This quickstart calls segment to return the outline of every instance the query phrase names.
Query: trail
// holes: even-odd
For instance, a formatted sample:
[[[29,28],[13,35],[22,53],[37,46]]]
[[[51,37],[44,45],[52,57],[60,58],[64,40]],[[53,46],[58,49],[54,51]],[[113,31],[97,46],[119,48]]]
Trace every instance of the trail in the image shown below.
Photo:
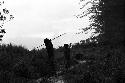
[[[55,75],[50,77],[45,76],[47,77],[42,77],[36,80],[37,83],[40,83],[46,79],[47,80],[53,83],[65,83],[63,80],[63,76],[67,73],[74,69],[75,68],[80,67],[78,66],[82,65],[86,63],[86,60],[82,60],[84,61],[78,61],[77,60],[78,64],[74,65],[69,68],[67,69],[69,70],[65,69],[61,71],[57,71]]]

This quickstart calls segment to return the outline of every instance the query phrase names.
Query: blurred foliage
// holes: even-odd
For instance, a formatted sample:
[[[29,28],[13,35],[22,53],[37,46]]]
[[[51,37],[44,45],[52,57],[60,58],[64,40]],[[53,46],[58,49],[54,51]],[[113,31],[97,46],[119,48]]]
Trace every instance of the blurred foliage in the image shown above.
[[[5,7],[3,6],[5,2],[4,1],[0,1],[0,41],[2,41],[2,37],[3,38],[5,33],[6,33],[5,29],[3,28],[4,24],[5,24],[10,21],[14,18],[13,15],[11,15],[9,10],[7,8],[3,8]]]
[[[78,65],[63,75],[62,75],[66,83],[124,83],[125,79],[125,55],[124,48],[125,50],[124,33],[124,24],[123,14],[124,16],[123,10],[124,0],[102,0],[105,4],[101,3],[103,11],[102,10],[102,15],[99,19],[104,20],[104,26],[101,28],[106,32],[102,35],[99,35],[99,39],[95,38],[91,38],[86,40],[87,41],[81,41],[81,43],[77,43],[71,46],[71,62],[72,66],[73,66],[79,63],[74,63],[75,56],[79,53],[83,55],[83,60],[86,60],[86,63]],[[26,83],[30,80],[37,79],[41,77],[46,77],[49,73],[51,69],[48,64],[47,61],[47,54],[46,49],[44,49],[38,50],[34,49],[30,51],[25,48],[25,47],[21,46],[17,46],[10,44],[6,44],[8,45],[0,45],[0,82],[7,83],[18,83]],[[55,62],[57,66],[57,70],[61,70],[61,66],[63,70],[64,60],[63,54],[64,48],[62,47],[57,48],[59,49],[54,49],[55,58]],[[100,42],[96,42],[95,40],[96,39]],[[6,81],[9,80],[9,82]]]
[[[35,50],[30,51],[24,47],[22,46],[18,46],[10,44],[5,45],[5,44],[1,45],[0,46],[0,72],[13,72],[15,76],[15,78],[17,77],[21,77],[29,79],[34,79],[39,77],[43,75],[43,76],[48,72],[46,72],[48,68],[47,67],[46,63],[46,59],[45,55],[47,55],[43,53],[46,53],[42,51],[44,50],[40,50],[40,51],[33,49]],[[40,55],[42,54],[45,56]]]
[[[75,56],[79,53],[83,55],[81,56],[80,57],[84,60],[86,60],[86,63],[73,68],[73,69],[62,75],[66,83],[108,83],[108,81],[111,82],[115,83],[119,82],[124,81],[125,75],[125,70],[124,72],[125,64],[124,66],[125,62],[124,50],[124,45],[122,44],[116,44],[115,46],[110,44],[88,43],[89,44],[78,43],[69,48],[71,49],[71,65],[73,66],[78,64],[79,63],[74,63]],[[20,83],[26,83],[30,80],[37,79],[41,77],[46,77],[46,75],[48,75],[51,70],[47,62],[47,54],[46,49],[42,48],[44,49],[38,50],[34,49],[30,51],[25,48],[22,46],[17,46],[10,44],[6,44],[8,45],[0,45],[0,80],[3,78],[5,78],[12,81],[13,82],[12,80],[16,80],[18,81],[22,79],[24,81]],[[63,56],[63,52],[64,48],[62,47],[57,48],[59,49],[54,49],[55,57],[55,63],[58,71],[64,69],[59,69],[64,67],[65,63],[63,63],[64,59]],[[11,76],[11,78],[8,78],[8,76]],[[72,52],[75,51],[74,53]]]
[[[102,36],[101,41],[106,41],[111,44],[122,43],[120,42],[125,42],[125,35],[124,37],[125,27],[124,29],[125,25],[125,18],[124,20],[125,16],[124,18],[125,10],[125,1],[123,0],[101,0],[103,3],[100,4],[102,12],[102,13],[99,19],[103,21],[103,25],[102,29],[104,32],[104,34]]]

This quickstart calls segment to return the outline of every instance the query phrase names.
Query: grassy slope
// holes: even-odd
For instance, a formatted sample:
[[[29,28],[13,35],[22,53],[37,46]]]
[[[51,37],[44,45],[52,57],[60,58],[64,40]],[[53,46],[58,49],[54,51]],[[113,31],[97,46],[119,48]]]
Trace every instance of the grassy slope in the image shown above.
[[[89,83],[108,83],[108,81],[112,83],[116,83],[120,82],[122,83],[122,80],[125,79],[125,62],[124,49],[123,51],[124,47],[125,46],[120,45],[116,46],[105,45],[105,46],[98,47],[85,49],[81,49],[82,52],[83,50],[84,56],[85,58],[86,56],[86,60],[87,62],[80,65],[71,70],[70,72],[65,75],[64,76],[65,79],[71,82],[68,83],[84,83],[82,82]]]
[[[124,73],[125,75],[125,61],[124,50],[124,46],[119,44],[120,45],[105,45],[93,47],[84,48],[81,46],[77,48],[72,48],[71,51],[72,56],[78,53],[83,53],[83,59],[84,59],[88,62],[76,66],[78,63],[75,63],[74,58],[73,56],[72,58],[71,63],[74,68],[67,72],[63,74],[62,75],[65,80],[69,82],[67,83],[94,83],[92,82],[99,83],[104,83],[106,81],[105,83],[108,83],[108,81],[112,82],[113,83],[117,83],[119,78],[123,80],[125,78]],[[17,50],[18,47],[14,47],[12,52],[12,46],[10,46],[9,45],[9,49],[7,49],[8,47],[4,47],[4,51],[2,50],[0,53],[0,55],[5,55],[5,57],[0,56],[1,62],[0,60],[1,65],[0,78],[1,80],[3,75],[7,75],[3,78],[11,79],[7,77],[12,77],[11,81],[13,79],[17,79],[17,75],[16,78],[15,77],[15,71],[10,69],[15,65],[15,60],[17,61],[16,58],[19,58],[16,56],[23,57],[24,57],[24,69],[25,71],[25,67],[27,71],[31,72],[30,76],[34,76],[33,75],[37,78],[38,78],[42,75],[40,74],[47,74],[44,72],[47,72],[49,70],[47,66],[45,60],[46,62],[46,53],[44,52],[45,50],[39,52],[34,50],[34,51],[29,52],[25,49],[21,48]],[[60,50],[56,50],[55,55],[59,57],[57,57],[56,58],[57,70],[60,70],[59,65],[64,65],[64,61],[63,52],[60,52]],[[22,77],[18,77],[18,79],[24,79],[24,81],[26,81],[26,78]],[[32,56],[26,57],[25,58],[25,54],[27,54],[27,53]],[[20,63],[18,67],[17,65],[17,69],[22,67]],[[19,52],[24,53],[22,54],[20,56]],[[15,55],[15,59],[11,59],[13,55],[13,57],[14,58]],[[59,56],[60,54],[61,53],[62,53],[61,56]],[[32,59],[30,58],[33,56],[34,56]],[[8,50],[11,50],[9,51],[5,51]],[[22,83],[26,83],[27,82],[24,82]],[[28,67],[29,70],[27,70]],[[38,75],[38,76],[36,75],[37,73]],[[9,67],[6,66],[8,65]],[[16,52],[15,50],[16,48]],[[11,54],[11,58],[10,56]],[[3,62],[4,60],[4,64]],[[63,66],[62,68],[64,68]],[[31,69],[32,67],[32,71]],[[13,81],[11,82],[13,83]],[[24,49],[24,52],[23,51]],[[24,56],[21,56],[22,55]],[[6,48],[6,50],[5,49]]]

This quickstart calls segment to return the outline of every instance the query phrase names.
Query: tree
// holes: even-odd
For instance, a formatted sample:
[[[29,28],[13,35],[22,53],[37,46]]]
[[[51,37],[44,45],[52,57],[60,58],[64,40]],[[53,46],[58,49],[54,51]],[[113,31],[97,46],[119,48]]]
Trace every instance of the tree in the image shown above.
[[[102,29],[103,23],[104,22],[100,19],[102,11],[101,10],[101,4],[102,4],[104,3],[99,0],[80,0],[80,3],[79,3],[81,7],[80,8],[81,11],[80,14],[78,14],[75,16],[79,19],[84,19],[84,17],[89,17],[90,22],[89,26],[85,27],[86,28],[82,27],[81,28],[83,31],[80,33],[87,32],[90,30],[91,31],[92,30],[96,30],[90,35],[92,36],[88,39],[94,38],[92,37],[98,36],[98,35],[103,33],[101,27]],[[92,5],[90,7],[86,7],[89,5]]]
[[[100,32],[104,34],[101,34],[96,38],[99,39],[98,42],[106,42],[110,44],[118,44],[122,42],[125,42],[125,38],[124,34],[125,30],[124,28],[125,24],[124,13],[125,8],[125,4],[124,0],[80,0],[81,6],[81,8],[79,9],[83,10],[80,15],[79,13],[77,16],[77,18],[83,19],[82,18],[90,14],[91,13],[97,13],[89,18],[92,19],[94,19],[94,23],[90,24],[91,25],[87,28],[83,29],[85,31],[92,28],[94,25],[96,32],[96,33]],[[94,6],[88,9],[86,10],[88,11],[83,11],[85,10],[84,7],[90,3]]]
[[[125,12],[124,14],[125,10],[124,12],[125,8],[125,1],[123,0],[109,0],[111,1],[105,0],[101,0],[104,2],[102,10],[103,12],[102,17],[104,21],[104,26],[103,28],[105,29],[103,29],[105,33],[104,36],[105,40],[109,42],[111,44],[119,44],[121,42],[125,41],[125,35],[124,37],[125,28],[124,30],[125,25],[125,21],[124,16]]]
[[[0,1],[0,5],[1,8],[0,9],[0,41],[2,41],[2,39],[5,33],[6,33],[5,29],[3,29],[3,25],[8,22],[14,18],[13,15],[11,15],[8,9],[4,8],[1,7],[3,5],[4,3],[4,1]]]

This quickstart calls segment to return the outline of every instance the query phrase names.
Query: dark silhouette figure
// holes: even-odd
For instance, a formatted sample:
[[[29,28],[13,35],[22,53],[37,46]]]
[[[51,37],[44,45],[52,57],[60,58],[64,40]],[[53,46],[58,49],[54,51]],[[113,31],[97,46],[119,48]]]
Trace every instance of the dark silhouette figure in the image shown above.
[[[70,66],[70,49],[68,45],[69,44],[64,44],[64,49],[65,47],[64,51],[64,55],[66,62],[65,66],[67,70]]]
[[[44,42],[47,50],[48,56],[48,61],[49,65],[51,68],[50,74],[54,74],[55,70],[54,57],[54,55],[53,50],[54,52],[53,48],[53,44],[52,44],[51,40],[50,40],[46,38],[45,40],[44,38]]]

